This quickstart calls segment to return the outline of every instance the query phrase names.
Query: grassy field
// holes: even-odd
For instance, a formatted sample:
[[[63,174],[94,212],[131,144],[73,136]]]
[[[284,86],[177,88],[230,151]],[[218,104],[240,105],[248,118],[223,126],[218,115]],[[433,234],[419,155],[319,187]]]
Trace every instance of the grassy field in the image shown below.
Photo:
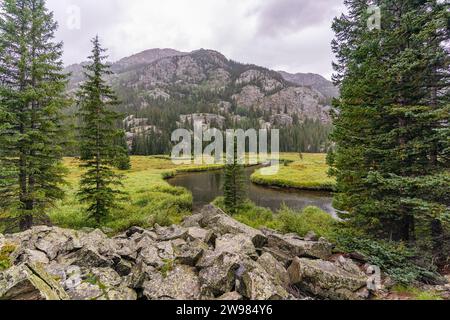
[[[176,166],[167,157],[131,157],[132,169],[128,171],[122,171],[123,177],[124,190],[128,193],[128,200],[123,203],[121,207],[113,211],[111,215],[103,224],[105,229],[109,229],[113,232],[121,231],[135,225],[144,226],[151,226],[155,223],[162,225],[168,225],[179,222],[187,215],[191,214],[193,200],[191,195],[187,190],[169,185],[164,179],[183,172],[191,172],[220,169],[221,165],[186,165]],[[88,219],[76,197],[79,179],[81,174],[77,160],[72,158],[65,158],[64,164],[70,172],[67,177],[66,198],[53,209],[48,214],[53,224],[63,227],[77,229],[95,226],[93,221]]]
[[[223,165],[176,165],[166,156],[143,157],[131,157],[132,169],[127,171],[122,171],[124,189],[128,194],[128,199],[121,204],[102,224],[105,230],[109,230],[113,233],[125,230],[132,226],[138,225],[143,227],[152,226],[156,223],[163,225],[178,223],[186,216],[191,214],[193,201],[192,196],[189,191],[182,188],[171,186],[165,179],[180,173],[193,172],[221,169]],[[287,166],[282,165],[279,175],[272,177],[260,177],[257,172],[251,179],[258,183],[283,187],[297,187],[313,189],[324,189],[332,187],[333,180],[326,177],[327,168],[324,155],[311,155],[305,154],[302,161],[298,154],[282,154],[282,159],[292,162]],[[64,200],[57,203],[55,207],[49,210],[47,214],[53,224],[66,228],[79,229],[87,227],[96,227],[94,221],[89,219],[84,212],[83,207],[77,199],[76,194],[81,173],[77,159],[73,158],[66,158],[63,163],[69,172],[66,178],[68,184],[65,188],[66,196]],[[0,217],[7,217],[9,213],[3,212]]]
[[[279,172],[275,175],[267,176],[262,175],[260,170],[254,173],[251,178],[252,182],[260,185],[308,190],[317,190],[332,191],[335,185],[335,180],[327,175],[328,167],[326,163],[326,154],[303,154],[301,159],[299,153],[285,153],[281,155],[281,163]]]

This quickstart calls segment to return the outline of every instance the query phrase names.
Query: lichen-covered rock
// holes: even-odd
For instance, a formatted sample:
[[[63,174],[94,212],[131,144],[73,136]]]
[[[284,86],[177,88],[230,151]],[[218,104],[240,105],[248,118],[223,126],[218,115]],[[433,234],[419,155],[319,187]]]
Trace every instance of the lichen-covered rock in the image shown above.
[[[289,276],[287,271],[281,263],[275,259],[272,255],[268,253],[264,253],[257,261],[262,268],[269,274],[271,275],[275,283],[285,288],[287,288],[289,284]]]
[[[120,260],[114,267],[114,269],[119,275],[124,277],[128,275],[132,272],[133,266],[133,262],[124,259],[120,259]]]
[[[238,281],[237,288],[238,286],[238,292],[248,299],[253,300],[276,300],[287,299],[289,295],[285,288],[274,280],[274,276],[266,272],[264,268],[259,264],[249,259],[242,261],[236,273]]]
[[[68,240],[62,232],[54,232],[54,230],[43,237],[38,239],[35,244],[35,248],[47,254],[49,260],[54,260],[58,255],[60,251],[63,251],[65,245]]]
[[[211,230],[207,230],[197,227],[191,227],[189,228],[188,229],[188,239],[192,241],[195,240],[199,240],[205,243],[210,244],[214,236],[214,234]]]
[[[267,247],[274,249],[275,255],[277,251],[287,256],[292,260],[296,257],[303,257],[326,260],[331,257],[333,246],[323,238],[319,239],[319,241],[308,241],[301,238],[294,234],[288,234],[284,235],[270,230],[264,230],[268,240]]]
[[[156,244],[151,245],[153,246],[147,246],[142,248],[140,252],[138,257],[138,261],[141,261],[147,265],[157,268],[162,267],[164,263],[159,254],[158,247],[157,249]]]
[[[54,276],[58,277],[61,284],[69,296],[71,300],[136,300],[137,296],[136,292],[125,285],[125,281],[117,272],[110,268],[81,268],[77,266],[71,266],[67,267],[59,264],[53,264],[47,267],[47,271]]]
[[[11,243],[11,248],[7,253],[7,271],[0,271],[0,291],[6,299],[53,299],[94,300],[165,299],[210,299],[237,300],[244,299],[261,300],[294,298],[288,294],[292,284],[298,287],[300,292],[328,299],[353,299],[366,297],[365,282],[367,277],[352,260],[335,255],[334,262],[323,261],[330,259],[332,246],[326,241],[311,234],[304,239],[292,234],[284,235],[269,230],[259,231],[238,222],[212,205],[205,207],[201,213],[185,219],[183,226],[159,227],[148,229],[134,227],[111,239],[100,230],[89,229],[78,231],[49,227],[35,227],[30,230],[12,235],[0,236],[0,247]],[[29,269],[37,264],[46,270],[41,270]]]
[[[235,235],[231,234],[227,234],[220,237],[216,240],[216,244],[215,251],[220,254],[226,252],[226,253],[237,254],[244,256],[248,256],[255,259],[258,257],[255,246],[253,244],[250,237],[249,237],[244,234],[239,234]]]
[[[187,243],[183,243],[179,245],[174,245],[174,251],[175,261],[180,264],[191,266],[196,266],[197,263],[203,255],[206,250],[208,250],[208,246],[203,242],[198,240],[191,242]]]
[[[174,225],[168,228],[165,228],[157,226],[155,227],[155,231],[158,236],[158,241],[169,241],[177,239],[186,239],[188,235],[188,230],[179,226]]]
[[[23,264],[19,266],[15,266],[1,273],[0,274],[0,300],[67,300],[70,298],[56,280],[55,280],[39,266],[35,264]]]
[[[138,246],[135,241],[128,239],[115,239],[116,247],[117,247],[116,252],[116,254],[122,258],[133,261],[137,259],[138,252]]]
[[[144,283],[143,288],[144,289],[143,296],[150,300],[196,300],[200,298],[200,284],[198,276],[194,268],[186,266],[178,265],[166,274],[159,273],[155,275],[149,280]]]
[[[201,226],[209,229],[215,231],[213,232],[219,236],[230,234],[236,235],[243,234],[249,237],[252,241],[255,247],[258,249],[262,248],[267,242],[267,238],[258,230],[252,228],[237,221],[231,217],[227,215],[221,210],[211,205],[205,207],[202,211],[203,218],[201,221]]]
[[[295,258],[288,270],[290,278],[290,283],[297,286],[301,289],[321,298],[339,300],[358,300],[367,298],[367,292],[366,288],[367,282],[367,277],[361,272],[350,272],[331,262],[320,260],[312,260],[301,258]]]
[[[109,267],[113,265],[113,261],[103,256],[98,252],[96,247],[92,246],[86,246],[81,249],[75,252],[66,257],[64,257],[61,263],[66,263],[70,265],[74,265],[87,268],[96,267]]]
[[[216,300],[227,301],[236,301],[243,300],[243,299],[242,295],[237,292],[233,291],[235,292],[230,292],[223,295],[217,298]]]
[[[158,242],[156,245],[157,250],[158,248],[158,256],[163,260],[172,260],[174,259],[174,255],[173,244],[171,241],[166,241],[162,242]]]
[[[203,215],[201,214],[195,214],[190,216],[189,216],[184,219],[181,225],[185,228],[198,227],[200,227],[201,220],[203,219]]]
[[[352,274],[360,274],[361,272],[361,270],[357,264],[355,263],[350,259],[348,259],[341,255],[342,256],[339,256],[335,262],[335,264],[343,269],[348,272]]]
[[[18,252],[18,256],[16,260],[16,264],[19,261],[23,263],[36,263],[47,264],[50,262],[47,255],[44,252],[36,250],[26,249],[21,249],[23,250]]]
[[[199,274],[200,281],[202,288],[202,295],[211,295],[217,297],[229,292],[233,290],[236,282],[236,272],[239,268],[240,258],[236,254],[224,253],[218,255],[214,252],[209,252],[199,263],[197,266],[203,267]]]
[[[0,234],[0,248],[2,248],[6,242],[6,240],[3,234]]]

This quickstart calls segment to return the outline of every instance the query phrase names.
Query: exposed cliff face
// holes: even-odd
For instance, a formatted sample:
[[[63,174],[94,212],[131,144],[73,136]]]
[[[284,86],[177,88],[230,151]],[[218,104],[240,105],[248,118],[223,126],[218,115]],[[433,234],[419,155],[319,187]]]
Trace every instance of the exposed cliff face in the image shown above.
[[[324,95],[327,99],[335,98],[339,96],[339,89],[330,81],[319,75],[310,73],[302,73],[292,74],[282,71],[278,72],[283,76],[284,79],[297,85],[302,86],[310,87],[318,91]]]
[[[237,63],[228,59],[219,52],[201,49],[190,53],[184,53],[169,49],[152,49],[121,60],[111,65],[114,73],[109,80],[119,92],[126,92],[129,97],[128,102],[131,107],[151,108],[153,100],[161,100],[168,101],[172,99],[184,98],[198,94],[206,95],[209,103],[217,105],[226,103],[233,104],[238,108],[251,108],[269,111],[276,113],[286,113],[291,116],[296,114],[301,118],[319,119],[324,122],[330,122],[327,105],[329,100],[327,94],[322,94],[321,90],[330,86],[328,82],[319,76],[315,76],[318,80],[301,83],[295,83],[292,78],[286,79],[279,73],[262,67]],[[73,72],[70,84],[72,89],[82,80],[81,65],[74,65],[67,68],[67,71]]]

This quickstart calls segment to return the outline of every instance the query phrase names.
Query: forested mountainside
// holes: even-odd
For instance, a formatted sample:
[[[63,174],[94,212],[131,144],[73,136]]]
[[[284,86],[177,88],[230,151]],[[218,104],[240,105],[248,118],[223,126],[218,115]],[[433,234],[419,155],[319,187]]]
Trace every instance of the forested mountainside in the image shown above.
[[[299,82],[300,75],[283,74],[259,66],[239,63],[228,59],[219,52],[201,49],[190,53],[181,52],[171,49],[151,49],[123,59],[111,65],[113,73],[108,80],[118,93],[122,102],[119,109],[124,115],[124,125],[127,130],[128,143],[134,154],[152,154],[167,153],[171,148],[170,135],[173,130],[181,126],[192,126],[192,121],[203,121],[207,124],[221,127],[256,128],[281,128],[282,151],[325,151],[327,147],[327,136],[331,127],[330,108],[331,100],[337,91],[330,82],[318,75],[311,75],[314,79],[310,81]],[[72,73],[68,89],[73,90],[83,81],[82,64],[69,66],[66,71]],[[292,140],[293,136],[301,137]]]

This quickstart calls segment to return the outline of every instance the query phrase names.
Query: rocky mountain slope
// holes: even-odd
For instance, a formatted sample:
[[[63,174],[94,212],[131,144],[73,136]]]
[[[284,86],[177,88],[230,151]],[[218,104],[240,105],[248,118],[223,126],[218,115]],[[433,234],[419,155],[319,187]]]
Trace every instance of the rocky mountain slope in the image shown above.
[[[155,300],[164,299],[187,300],[258,300],[319,298],[324,299],[365,299],[369,297],[368,280],[364,267],[340,255],[332,255],[333,246],[324,239],[319,239],[313,235],[303,238],[292,235],[285,235],[269,230],[255,230],[236,221],[213,206],[207,206],[199,213],[185,219],[181,226],[159,227],[147,230],[135,227],[120,235],[110,238],[98,230],[75,231],[49,227],[37,227],[19,234],[0,236],[0,248],[8,260],[0,265],[0,300],[129,300],[142,299]]]
[[[310,87],[322,93],[326,97],[330,99],[335,98],[339,96],[339,89],[330,81],[319,75],[310,73],[302,73],[292,74],[282,71],[278,71],[283,77],[284,79],[297,85],[302,86]]]
[[[115,74],[109,79],[119,93],[124,97],[124,111],[151,108],[157,101],[184,100],[194,96],[211,106],[232,105],[235,112],[237,108],[254,109],[273,114],[286,114],[290,116],[296,115],[301,119],[315,119],[326,123],[330,121],[328,104],[330,93],[334,96],[335,92],[330,87],[330,83],[319,76],[313,76],[314,81],[299,81],[298,76],[293,77],[254,65],[246,65],[229,60],[219,52],[203,49],[187,53],[180,52],[170,49],[152,49],[121,60],[111,65]],[[72,73],[69,87],[73,90],[82,79],[81,64],[68,67],[67,71]]]

